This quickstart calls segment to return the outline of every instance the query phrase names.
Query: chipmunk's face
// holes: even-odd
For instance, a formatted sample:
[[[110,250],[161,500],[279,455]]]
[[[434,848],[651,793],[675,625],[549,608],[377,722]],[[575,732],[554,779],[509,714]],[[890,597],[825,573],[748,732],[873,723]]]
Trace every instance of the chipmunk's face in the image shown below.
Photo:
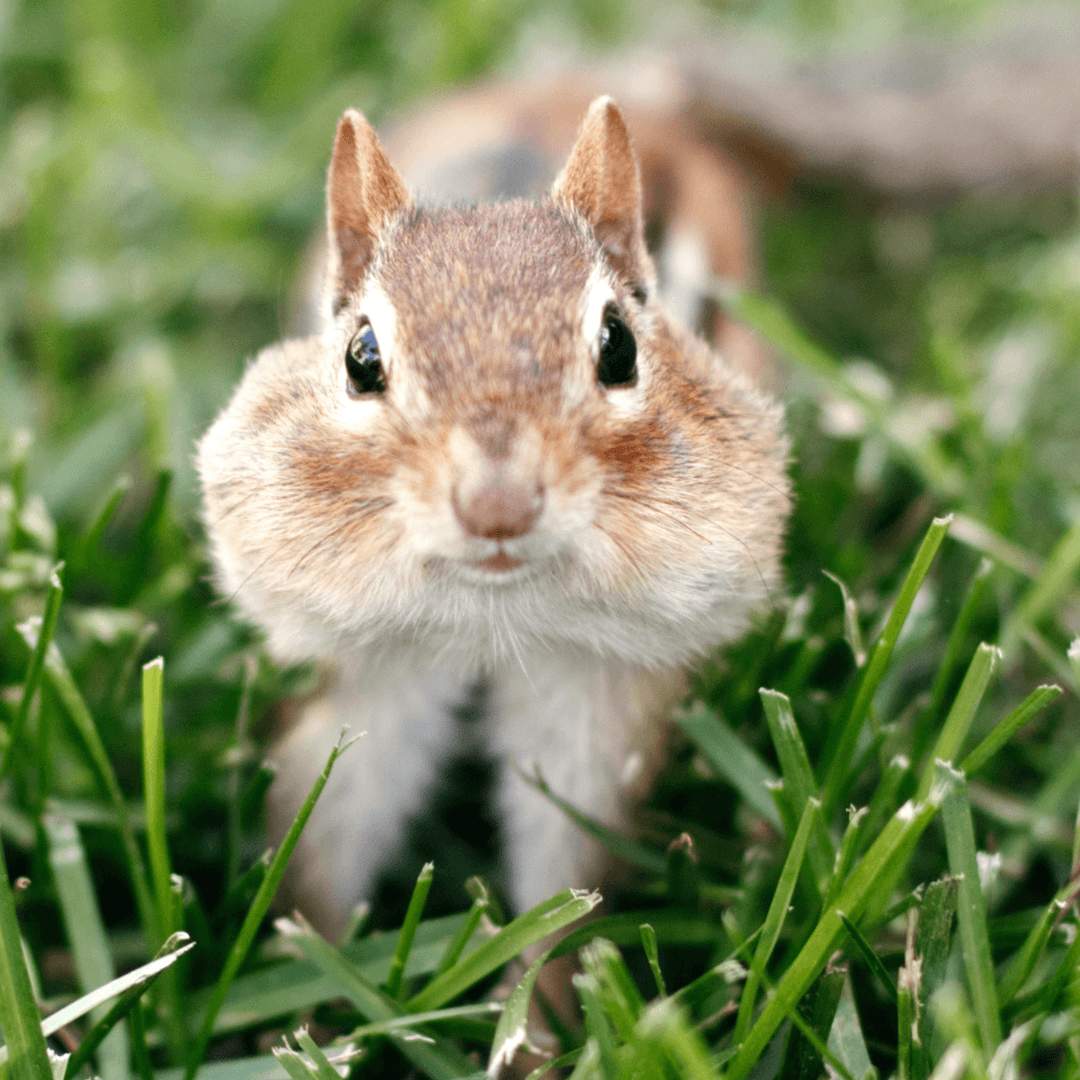
[[[715,368],[705,347],[673,327],[655,303],[653,270],[642,245],[636,167],[618,154],[621,121],[594,109],[550,203],[515,202],[474,209],[419,210],[412,207],[377,146],[362,128],[342,122],[331,172],[332,310],[328,329],[317,339],[283,345],[262,356],[200,450],[211,530],[228,586],[289,654],[314,624],[362,640],[434,636],[442,646],[491,664],[524,639],[562,640],[648,662],[672,662],[732,632],[772,584],[787,494],[776,411],[736,378]],[[356,187],[376,194],[357,208]]]

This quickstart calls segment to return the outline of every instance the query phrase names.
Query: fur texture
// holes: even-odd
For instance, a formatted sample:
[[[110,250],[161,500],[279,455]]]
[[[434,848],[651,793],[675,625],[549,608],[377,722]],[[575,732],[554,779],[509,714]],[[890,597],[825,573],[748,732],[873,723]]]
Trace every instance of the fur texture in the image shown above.
[[[501,797],[512,900],[522,910],[566,886],[594,886],[603,855],[514,771],[538,768],[554,789],[586,812],[620,828],[657,749],[661,718],[678,698],[684,663],[741,631],[750,612],[776,591],[788,494],[781,410],[661,309],[643,236],[640,179],[625,123],[610,99],[597,99],[549,199],[466,207],[415,207],[364,119],[350,110],[340,123],[327,189],[330,251],[325,328],[318,335],[273,346],[260,354],[198,449],[207,521],[221,588],[266,633],[273,653],[286,660],[315,658],[333,669],[335,682],[277,747],[285,766],[271,794],[273,816],[287,824],[320,768],[342,722],[368,735],[340,761],[300,843],[299,892],[326,927],[341,923],[392,851],[456,735],[451,710],[483,679],[489,705],[479,735],[502,766]],[[633,384],[606,387],[596,378],[600,340],[611,311],[625,321],[637,344],[637,374]],[[365,319],[377,338],[386,380],[384,394],[348,393],[344,355]]]

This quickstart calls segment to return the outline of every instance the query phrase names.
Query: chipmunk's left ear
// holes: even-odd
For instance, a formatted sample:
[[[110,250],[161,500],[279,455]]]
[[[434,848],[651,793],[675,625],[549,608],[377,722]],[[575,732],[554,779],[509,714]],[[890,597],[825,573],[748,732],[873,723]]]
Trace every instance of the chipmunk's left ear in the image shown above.
[[[655,272],[644,242],[642,196],[639,169],[623,116],[612,99],[605,96],[593,101],[584,119],[579,135],[566,164],[554,183],[552,199],[582,216],[589,224],[603,247],[612,266],[635,289],[647,295],[654,290]]]

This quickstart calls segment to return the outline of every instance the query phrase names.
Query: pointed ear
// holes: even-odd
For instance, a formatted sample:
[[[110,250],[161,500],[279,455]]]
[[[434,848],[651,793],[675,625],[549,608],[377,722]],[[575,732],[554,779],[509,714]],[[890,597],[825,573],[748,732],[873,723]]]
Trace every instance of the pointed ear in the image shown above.
[[[327,184],[328,255],[327,286],[333,313],[340,310],[349,294],[356,289],[367,270],[375,251],[380,234],[388,220],[411,203],[408,193],[389,161],[373,129],[364,116],[356,110],[350,109],[343,114],[337,129]]]
[[[654,288],[655,272],[644,243],[641,182],[638,165],[622,114],[611,98],[604,96],[593,101],[585,117],[577,140],[566,164],[554,183],[552,194],[553,200],[586,219],[604,249],[613,268],[635,288],[648,294]]]

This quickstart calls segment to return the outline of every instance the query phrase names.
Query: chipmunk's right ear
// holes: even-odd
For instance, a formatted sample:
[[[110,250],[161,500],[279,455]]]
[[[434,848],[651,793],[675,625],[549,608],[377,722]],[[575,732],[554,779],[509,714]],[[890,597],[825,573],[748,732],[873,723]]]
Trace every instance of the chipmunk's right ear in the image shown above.
[[[381,231],[389,219],[411,204],[409,194],[392,166],[372,127],[361,113],[351,108],[344,113],[337,128],[327,185],[327,210],[329,251],[328,282],[333,313],[340,310],[347,298],[359,285],[373,257]]]

